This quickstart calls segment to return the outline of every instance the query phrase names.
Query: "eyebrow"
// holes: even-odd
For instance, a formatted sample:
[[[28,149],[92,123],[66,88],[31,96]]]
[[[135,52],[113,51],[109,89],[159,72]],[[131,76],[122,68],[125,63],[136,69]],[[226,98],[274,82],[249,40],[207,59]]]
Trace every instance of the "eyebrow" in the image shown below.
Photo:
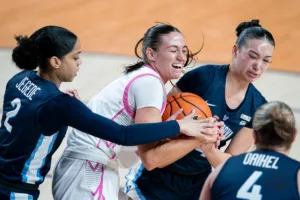
[[[176,45],[171,45],[166,48],[176,47],[174,48],[180,48]],[[184,46],[183,47],[183,48],[187,48],[187,45],[186,45]]]
[[[80,54],[82,52],[80,51],[77,52],[72,55]]]
[[[253,50],[249,50],[249,52],[251,52],[257,55],[258,56],[260,56],[258,53]],[[264,56],[267,57],[273,57],[271,56]]]

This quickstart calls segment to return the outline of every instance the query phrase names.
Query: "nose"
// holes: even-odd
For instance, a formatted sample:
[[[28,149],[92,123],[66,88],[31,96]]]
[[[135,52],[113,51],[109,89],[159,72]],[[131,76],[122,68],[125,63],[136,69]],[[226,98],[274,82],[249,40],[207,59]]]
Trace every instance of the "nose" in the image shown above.
[[[81,57],[78,61],[78,65],[79,67],[82,63],[82,61]]]
[[[255,71],[259,71],[262,67],[264,63],[262,60],[257,60],[255,63],[254,61],[253,68]]]
[[[181,61],[185,62],[187,55],[186,55],[181,51],[180,50],[177,56],[177,60],[181,62],[183,62]]]

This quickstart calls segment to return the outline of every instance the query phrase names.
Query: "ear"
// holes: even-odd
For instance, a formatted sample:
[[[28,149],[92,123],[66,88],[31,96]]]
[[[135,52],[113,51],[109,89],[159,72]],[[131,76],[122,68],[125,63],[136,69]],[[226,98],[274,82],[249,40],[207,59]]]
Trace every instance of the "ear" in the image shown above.
[[[236,58],[238,51],[238,46],[235,44],[232,49],[232,54],[233,58]]]
[[[61,61],[58,57],[54,56],[50,58],[49,62],[51,66],[52,67],[56,69],[58,69],[60,66],[61,65]]]
[[[148,47],[146,50],[146,54],[148,61],[156,62],[155,61],[155,56],[154,55],[155,53],[153,49]]]

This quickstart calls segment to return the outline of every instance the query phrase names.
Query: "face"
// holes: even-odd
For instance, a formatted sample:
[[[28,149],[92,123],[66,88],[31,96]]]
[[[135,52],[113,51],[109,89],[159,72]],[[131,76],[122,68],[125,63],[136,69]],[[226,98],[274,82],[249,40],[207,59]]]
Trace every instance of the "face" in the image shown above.
[[[177,32],[171,32],[171,33],[164,35],[162,35],[160,39],[160,43],[157,49],[157,51],[152,51],[153,56],[149,59],[149,55],[148,57],[150,64],[157,69],[164,82],[166,82],[171,79],[177,79],[181,76],[181,72],[187,60],[188,49],[187,48],[185,40],[182,34]]]
[[[252,82],[259,78],[264,72],[268,67],[271,62],[272,57],[274,49],[274,46],[270,44],[267,40],[253,39],[249,39],[245,45],[239,48],[235,45],[233,48],[233,62],[235,70],[236,71],[241,74],[244,80],[249,81],[247,82]]]
[[[81,47],[80,42],[78,39],[72,51],[70,52],[62,58],[60,64],[57,74],[62,82],[71,82],[77,74],[77,73],[79,70],[79,65],[83,64],[82,63],[80,56],[81,51],[80,49]]]

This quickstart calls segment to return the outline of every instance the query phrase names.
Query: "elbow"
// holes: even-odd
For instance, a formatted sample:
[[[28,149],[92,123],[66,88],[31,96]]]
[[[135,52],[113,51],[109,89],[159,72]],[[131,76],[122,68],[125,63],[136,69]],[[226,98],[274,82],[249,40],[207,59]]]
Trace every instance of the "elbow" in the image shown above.
[[[156,161],[154,157],[154,156],[151,155],[151,153],[144,153],[144,155],[141,155],[141,159],[145,168],[149,171],[151,171],[156,168],[158,167],[156,163]]]

